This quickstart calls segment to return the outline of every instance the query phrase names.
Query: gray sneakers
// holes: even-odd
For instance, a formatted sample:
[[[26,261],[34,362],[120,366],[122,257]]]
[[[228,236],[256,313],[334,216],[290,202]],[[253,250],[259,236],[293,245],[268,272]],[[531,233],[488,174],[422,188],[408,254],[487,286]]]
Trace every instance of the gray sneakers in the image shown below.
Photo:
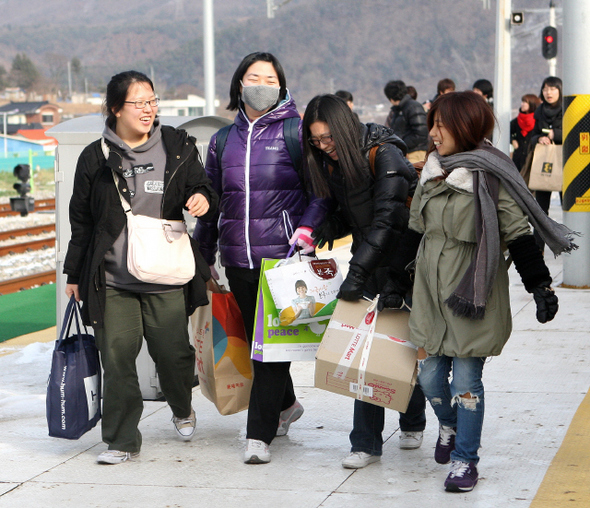
[[[191,413],[188,417],[184,418],[179,418],[173,415],[172,419],[176,431],[179,436],[182,440],[187,441],[191,440],[194,434],[196,426],[196,416],[194,411],[191,407]]]
[[[280,413],[279,425],[275,436],[282,436],[287,435],[290,425],[301,417],[304,411],[303,406],[296,400],[292,406],[285,410]]]
[[[127,452],[115,450],[108,450],[101,453],[97,458],[97,462],[100,464],[118,464],[126,461],[133,458],[137,458],[139,456],[139,452]]]
[[[352,452],[342,460],[342,467],[349,469],[356,469],[363,468],[370,464],[381,460],[381,456],[373,455],[363,452]]]
[[[423,439],[423,431],[401,431],[399,438],[399,445],[400,449],[408,450],[417,449],[421,446]]]

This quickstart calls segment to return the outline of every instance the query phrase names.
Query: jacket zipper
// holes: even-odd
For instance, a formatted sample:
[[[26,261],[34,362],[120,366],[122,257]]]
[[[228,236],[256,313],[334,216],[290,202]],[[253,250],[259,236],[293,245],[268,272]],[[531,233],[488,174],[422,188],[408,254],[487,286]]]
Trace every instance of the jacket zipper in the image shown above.
[[[245,173],[245,237],[246,249],[249,267],[250,269],[254,268],[252,257],[249,234],[250,216],[250,182],[249,178],[250,170],[251,142],[253,128],[256,121],[252,123],[249,123],[246,150]]]

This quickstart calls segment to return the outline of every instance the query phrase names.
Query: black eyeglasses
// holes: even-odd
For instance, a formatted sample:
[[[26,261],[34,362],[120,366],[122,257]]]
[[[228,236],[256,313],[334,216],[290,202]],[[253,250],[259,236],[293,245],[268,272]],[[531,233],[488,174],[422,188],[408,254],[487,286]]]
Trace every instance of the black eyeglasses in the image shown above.
[[[320,147],[320,144],[328,145],[329,144],[333,141],[333,137],[330,133],[330,135],[326,135],[322,136],[319,138],[309,138],[308,140],[309,144],[310,144],[315,147]]]
[[[158,106],[161,99],[157,98],[153,98],[155,99],[148,100],[126,101],[124,101],[125,103],[130,104],[134,104],[136,109],[144,109],[146,105],[147,104],[148,104],[153,108]]]

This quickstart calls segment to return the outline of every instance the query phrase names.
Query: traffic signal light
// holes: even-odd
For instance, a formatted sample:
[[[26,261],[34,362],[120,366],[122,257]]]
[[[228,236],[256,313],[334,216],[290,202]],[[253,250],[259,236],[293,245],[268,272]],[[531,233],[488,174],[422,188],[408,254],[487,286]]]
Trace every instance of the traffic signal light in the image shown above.
[[[548,26],[543,29],[542,34],[542,54],[545,59],[551,59],[557,57],[557,28],[550,26]]]
[[[20,195],[20,197],[10,197],[11,210],[20,212],[21,216],[27,216],[28,212],[34,210],[34,198],[26,195],[31,191],[31,186],[29,182],[31,175],[30,166],[27,164],[20,164],[14,167],[13,172],[14,176],[18,178],[19,182],[15,183],[13,187]]]

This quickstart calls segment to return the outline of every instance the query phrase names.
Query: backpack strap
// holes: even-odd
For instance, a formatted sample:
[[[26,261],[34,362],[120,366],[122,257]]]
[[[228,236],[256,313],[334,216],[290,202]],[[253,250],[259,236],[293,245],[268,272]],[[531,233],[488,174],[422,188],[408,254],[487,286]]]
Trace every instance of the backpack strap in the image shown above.
[[[302,168],[302,155],[301,146],[299,140],[299,127],[300,117],[291,117],[284,120],[283,125],[283,132],[286,146],[294,166],[301,180],[303,181]]]
[[[221,160],[222,156],[229,133],[234,124],[232,124],[225,126],[218,131],[216,139],[216,144],[217,164],[219,169],[221,169]]]
[[[377,151],[381,145],[381,144],[372,147],[369,152],[369,160],[371,173],[375,176],[375,164]]]

